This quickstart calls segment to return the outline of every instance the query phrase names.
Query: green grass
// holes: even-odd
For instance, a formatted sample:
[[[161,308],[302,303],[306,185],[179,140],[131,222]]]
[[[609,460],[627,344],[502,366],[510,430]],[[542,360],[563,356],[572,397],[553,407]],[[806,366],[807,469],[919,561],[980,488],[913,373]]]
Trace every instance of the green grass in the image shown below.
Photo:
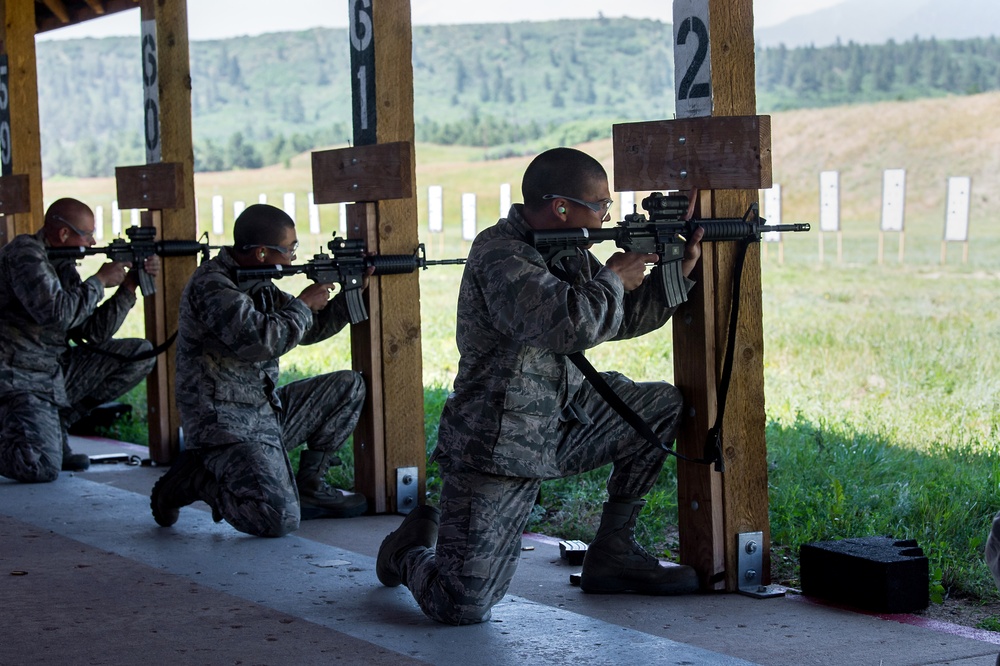
[[[933,596],[958,595],[993,601],[999,597],[981,556],[991,517],[1000,507],[1000,453],[996,445],[1000,422],[1000,316],[992,306],[1000,283],[1000,274],[965,265],[928,266],[860,264],[818,265],[803,253],[791,255],[786,248],[786,263],[779,266],[773,255],[763,263],[762,277],[769,488],[774,580],[796,586],[798,546],[809,541],[880,535],[917,540],[931,561]],[[436,442],[438,418],[457,365],[454,331],[455,291],[461,268],[445,267],[421,273],[425,400],[425,431],[429,453]],[[563,538],[589,540],[597,527],[608,467],[569,479],[546,482],[528,528]],[[672,346],[668,327],[637,340],[606,344],[588,355],[599,369],[617,369],[637,379],[672,379]],[[639,525],[639,540],[660,555],[671,557],[677,548],[676,465],[670,459],[651,494]],[[283,382],[350,365],[349,333],[345,332],[330,341],[294,350],[283,358]],[[344,489],[353,487],[351,446],[341,449],[345,466],[331,470],[331,482]],[[427,489],[432,502],[441,488],[438,470],[433,463],[427,467]],[[145,397],[140,387],[126,398],[141,419]],[[141,318],[131,316],[126,326],[141,331]],[[282,285],[294,292],[297,284],[287,279]]]

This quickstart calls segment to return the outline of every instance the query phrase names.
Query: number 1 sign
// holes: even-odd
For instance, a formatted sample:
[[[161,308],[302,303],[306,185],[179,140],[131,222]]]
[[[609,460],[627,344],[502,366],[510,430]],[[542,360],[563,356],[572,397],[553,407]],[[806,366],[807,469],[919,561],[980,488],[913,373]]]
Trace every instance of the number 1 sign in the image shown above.
[[[712,115],[712,100],[709,37],[709,11],[708,0],[675,0],[673,8],[676,118],[706,117]]]

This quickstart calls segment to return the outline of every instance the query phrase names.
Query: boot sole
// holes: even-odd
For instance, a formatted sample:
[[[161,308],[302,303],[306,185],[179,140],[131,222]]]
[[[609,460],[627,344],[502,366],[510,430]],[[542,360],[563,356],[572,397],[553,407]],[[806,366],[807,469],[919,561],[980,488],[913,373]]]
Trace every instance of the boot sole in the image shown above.
[[[580,585],[582,592],[594,594],[611,594],[630,593],[657,596],[664,596],[690,594],[698,591],[697,583],[692,584],[682,583],[675,583],[652,586],[641,584],[635,584],[618,580],[589,580],[581,577]]]
[[[340,519],[357,517],[362,515],[368,510],[367,502],[353,507],[346,507],[342,509],[328,509],[320,507],[308,506],[300,504],[300,521],[329,518],[334,519]]]
[[[175,524],[179,517],[179,509],[167,509],[168,514],[166,516],[163,510],[159,506],[158,497],[161,492],[160,485],[163,479],[163,475],[154,485],[151,492],[151,497],[150,506],[153,517],[157,524],[163,527],[169,527]]]

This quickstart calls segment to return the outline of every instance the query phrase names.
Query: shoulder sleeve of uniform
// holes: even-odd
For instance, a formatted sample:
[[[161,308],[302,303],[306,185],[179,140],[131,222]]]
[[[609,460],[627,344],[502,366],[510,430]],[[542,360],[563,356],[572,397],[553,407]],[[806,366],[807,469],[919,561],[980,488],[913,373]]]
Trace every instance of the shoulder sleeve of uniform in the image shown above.
[[[312,313],[306,305],[297,299],[276,299],[275,307],[268,311],[258,310],[249,294],[237,288],[233,282],[220,273],[207,273],[190,282],[188,297],[192,315],[197,317],[239,358],[252,362],[267,361],[278,357],[298,345],[312,321]]]
[[[103,284],[95,278],[84,281],[75,280],[73,284],[65,284],[59,277],[47,256],[44,245],[36,242],[21,242],[10,249],[7,259],[12,268],[16,267],[16,275],[11,278],[11,291],[29,314],[41,325],[69,329],[82,323],[93,312],[104,295]]]
[[[567,281],[553,275],[537,250],[526,242],[509,239],[498,239],[484,243],[474,257],[470,254],[470,272],[476,281],[495,327],[500,331],[524,343],[559,353],[569,353],[590,348],[609,338],[617,331],[621,321],[622,288],[620,281],[609,277],[589,278],[590,271],[582,279]]]

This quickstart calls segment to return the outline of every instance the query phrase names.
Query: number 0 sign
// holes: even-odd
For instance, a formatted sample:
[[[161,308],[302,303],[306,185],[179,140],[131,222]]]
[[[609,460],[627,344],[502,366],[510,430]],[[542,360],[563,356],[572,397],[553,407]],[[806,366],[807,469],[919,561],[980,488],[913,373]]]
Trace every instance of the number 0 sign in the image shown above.
[[[676,118],[685,118],[711,116],[712,112],[712,100],[709,39],[709,11],[708,0],[675,0],[673,5],[674,51]]]

